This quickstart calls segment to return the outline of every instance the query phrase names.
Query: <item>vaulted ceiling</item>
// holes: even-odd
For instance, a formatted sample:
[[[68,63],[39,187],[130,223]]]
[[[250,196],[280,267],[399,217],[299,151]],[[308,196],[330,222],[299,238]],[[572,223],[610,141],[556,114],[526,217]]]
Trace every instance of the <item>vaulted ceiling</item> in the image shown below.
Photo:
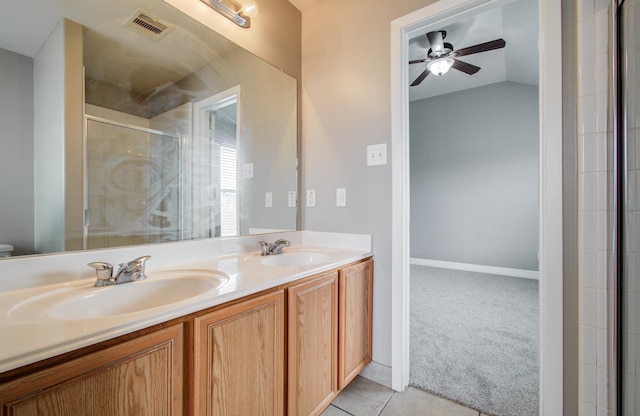
[[[472,76],[453,69],[441,77],[430,75],[418,86],[409,87],[410,99],[412,101],[500,82],[508,81],[538,86],[538,8],[537,0],[519,0],[466,17],[442,26],[428,26],[423,33],[409,40],[409,60],[425,58],[429,47],[426,33],[433,30],[444,30],[448,33],[445,42],[451,43],[456,50],[501,38],[507,42],[505,48],[461,57],[460,60],[481,67],[480,71]],[[414,81],[426,67],[426,63],[409,65],[409,82]]]
[[[425,58],[429,48],[426,33],[433,30],[447,30],[446,42],[451,43],[458,49],[501,38],[505,39],[507,46],[503,49],[486,52],[464,57],[463,61],[482,67],[479,72],[471,76],[458,71],[453,70],[441,77],[429,76],[418,86],[410,88],[410,101],[427,98],[499,82],[510,81],[534,86],[538,86],[538,0],[515,0],[502,2],[501,6],[471,16],[467,16],[446,25],[425,28],[424,32],[409,41],[409,56],[411,60]],[[315,6],[325,0],[288,0],[297,8],[303,12]],[[426,67],[426,63],[409,65],[409,79],[411,83]]]

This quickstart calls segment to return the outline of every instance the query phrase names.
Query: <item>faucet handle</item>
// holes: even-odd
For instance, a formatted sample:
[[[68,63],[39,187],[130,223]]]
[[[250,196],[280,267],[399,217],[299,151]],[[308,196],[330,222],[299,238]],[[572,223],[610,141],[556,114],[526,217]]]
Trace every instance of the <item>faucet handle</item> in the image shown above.
[[[97,280],[94,286],[99,287],[111,285],[113,284],[113,281],[111,280],[113,272],[113,267],[110,263],[102,262],[92,262],[87,264],[96,270],[96,274]]]
[[[150,255],[146,255],[135,259],[131,262],[134,263],[136,263],[144,269],[145,263],[145,262],[151,258],[151,256]]]
[[[259,243],[261,247],[261,255],[264,256],[270,255],[272,250],[272,245],[269,243],[265,241],[259,241]]]
[[[141,280],[146,279],[145,270],[145,265],[146,261],[152,257],[150,255],[146,255],[135,259],[133,261],[129,262],[128,266],[132,267],[136,273],[135,280]]]

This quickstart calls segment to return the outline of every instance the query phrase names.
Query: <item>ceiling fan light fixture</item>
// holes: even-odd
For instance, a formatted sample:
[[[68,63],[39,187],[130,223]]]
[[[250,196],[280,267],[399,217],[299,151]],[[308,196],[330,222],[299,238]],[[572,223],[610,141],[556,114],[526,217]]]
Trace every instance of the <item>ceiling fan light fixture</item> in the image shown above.
[[[449,57],[442,57],[444,58],[439,58],[428,63],[427,66],[428,70],[435,75],[441,76],[447,73],[454,64],[454,60]]]

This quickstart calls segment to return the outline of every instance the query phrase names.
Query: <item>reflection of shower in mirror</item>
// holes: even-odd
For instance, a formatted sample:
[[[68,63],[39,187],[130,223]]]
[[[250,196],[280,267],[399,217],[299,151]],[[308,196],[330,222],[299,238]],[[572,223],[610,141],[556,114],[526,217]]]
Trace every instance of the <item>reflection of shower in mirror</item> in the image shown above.
[[[85,240],[85,248],[97,248],[169,241],[177,241],[180,237],[180,141],[178,136],[133,125],[125,125],[114,120],[87,118],[87,171],[86,185],[87,189]],[[119,115],[114,111],[110,111],[112,117]]]

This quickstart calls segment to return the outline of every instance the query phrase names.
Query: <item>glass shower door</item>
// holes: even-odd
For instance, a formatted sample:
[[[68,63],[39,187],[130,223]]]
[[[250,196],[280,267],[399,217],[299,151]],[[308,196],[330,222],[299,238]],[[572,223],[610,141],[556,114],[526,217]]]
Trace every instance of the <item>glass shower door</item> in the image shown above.
[[[620,330],[621,334],[621,361],[618,366],[622,384],[619,389],[618,415],[636,415],[640,413],[640,180],[640,0],[619,1],[618,19],[619,33],[618,63],[620,87],[618,91],[619,96],[618,127],[619,165],[618,173],[621,194],[618,200],[621,208],[619,215],[621,221],[619,246],[620,254],[618,262],[618,268],[620,276],[621,312]]]
[[[108,120],[87,116],[86,147],[85,247],[89,249],[145,244],[180,240],[180,140],[175,136],[155,130],[123,124]]]

